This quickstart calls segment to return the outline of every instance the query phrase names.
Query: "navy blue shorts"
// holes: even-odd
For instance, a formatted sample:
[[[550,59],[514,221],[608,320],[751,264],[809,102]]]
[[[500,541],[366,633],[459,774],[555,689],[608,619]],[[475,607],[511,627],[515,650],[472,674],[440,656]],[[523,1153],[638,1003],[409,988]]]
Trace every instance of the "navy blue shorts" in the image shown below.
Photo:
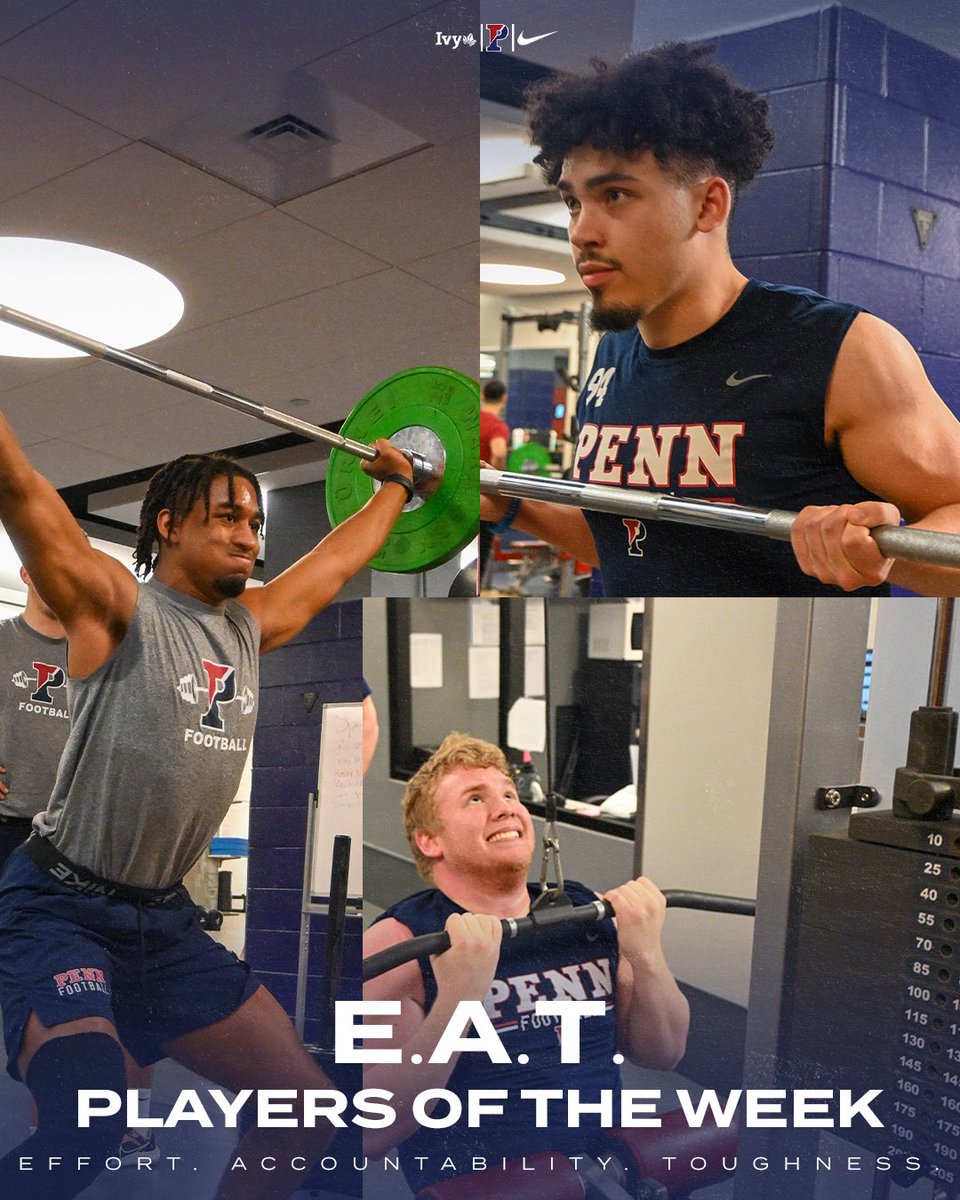
[[[140,1065],[146,1066],[166,1056],[165,1045],[179,1036],[213,1024],[232,1014],[261,986],[248,966],[199,928],[194,904],[183,886],[174,890],[164,905],[139,905],[111,897],[79,894],[49,876],[20,847],[12,853],[0,878],[0,990],[8,1073],[19,1080],[16,1064],[27,1019],[32,1010],[45,1027],[91,1016],[104,1017],[115,1025],[121,1042]]]

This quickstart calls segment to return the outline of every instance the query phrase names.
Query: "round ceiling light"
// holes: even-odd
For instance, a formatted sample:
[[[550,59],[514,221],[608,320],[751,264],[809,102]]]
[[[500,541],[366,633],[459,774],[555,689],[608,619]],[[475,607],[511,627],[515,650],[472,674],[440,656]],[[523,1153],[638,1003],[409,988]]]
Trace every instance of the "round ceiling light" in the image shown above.
[[[480,267],[480,282],[507,285],[541,286],[565,282],[566,276],[558,271],[512,264],[490,263],[482,263]]]
[[[38,238],[0,237],[0,303],[121,349],[148,343],[175,327],[184,313],[183,296],[172,282],[154,269],[120,254],[85,245]],[[41,358],[82,357],[83,352],[0,321],[0,356]]]

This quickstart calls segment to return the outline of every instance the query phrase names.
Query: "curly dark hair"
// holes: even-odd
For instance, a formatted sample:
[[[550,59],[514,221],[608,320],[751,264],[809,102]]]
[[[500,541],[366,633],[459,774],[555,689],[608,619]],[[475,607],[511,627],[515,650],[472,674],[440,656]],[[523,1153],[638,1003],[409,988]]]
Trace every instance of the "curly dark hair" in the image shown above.
[[[210,515],[210,488],[215,478],[226,477],[228,481],[228,496],[231,504],[235,503],[234,480],[239,477],[250,483],[254,490],[259,508],[263,510],[262,493],[256,475],[226,455],[184,455],[157,470],[150,480],[141,509],[134,554],[135,573],[145,578],[155,566],[157,557],[153,552],[154,545],[159,545],[160,536],[156,526],[159,512],[169,508],[175,525],[190,512],[199,498],[204,498],[206,517]]]
[[[613,68],[594,60],[592,75],[561,74],[533,85],[525,94],[526,114],[532,141],[541,149],[536,159],[549,186],[557,186],[565,157],[576,148],[587,145],[625,155],[649,151],[682,182],[692,181],[692,174],[707,165],[729,183],[734,197],[756,176],[773,144],[773,135],[767,124],[768,103],[754,91],[738,86],[709,59],[711,46],[671,43],[626,59]]]

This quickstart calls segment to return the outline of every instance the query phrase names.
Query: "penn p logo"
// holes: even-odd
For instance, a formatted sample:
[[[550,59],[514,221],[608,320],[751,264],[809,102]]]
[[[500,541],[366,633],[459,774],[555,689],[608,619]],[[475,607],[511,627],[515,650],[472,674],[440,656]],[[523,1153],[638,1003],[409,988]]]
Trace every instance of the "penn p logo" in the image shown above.
[[[485,52],[499,53],[503,52],[503,43],[511,32],[511,26],[501,23],[488,23],[483,26],[486,33],[484,49]]]
[[[225,728],[221,711],[222,706],[238,701],[242,715],[249,715],[255,708],[255,694],[246,684],[238,692],[235,669],[232,665],[215,663],[209,660],[200,660],[205,676],[205,684],[200,684],[194,674],[187,674],[179,679],[176,689],[182,700],[189,704],[206,703],[206,710],[200,718],[200,723],[203,728],[220,732]]]
[[[642,544],[648,534],[645,525],[641,520],[631,518],[623,518],[623,523],[626,528],[628,544],[628,552],[629,556],[641,557],[645,556]]]
[[[236,697],[236,686],[235,669],[231,666],[215,663],[202,659],[202,665],[207,677],[207,690],[208,708],[201,718],[201,725],[206,728],[222,731],[224,726],[219,707],[231,703]]]
[[[33,666],[37,674],[37,689],[31,694],[31,701],[42,704],[53,704],[54,701],[50,693],[54,689],[62,688],[65,683],[65,674],[62,667],[41,662],[34,662]]]

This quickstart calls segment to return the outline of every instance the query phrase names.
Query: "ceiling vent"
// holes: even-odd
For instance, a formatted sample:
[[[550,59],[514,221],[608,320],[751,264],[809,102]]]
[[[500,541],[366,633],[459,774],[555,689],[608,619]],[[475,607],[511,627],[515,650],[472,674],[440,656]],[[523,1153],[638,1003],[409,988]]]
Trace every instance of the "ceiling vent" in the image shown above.
[[[321,147],[334,144],[337,140],[318,127],[291,113],[286,113],[279,117],[258,125],[246,133],[245,137],[253,147],[281,160],[290,160]]]
[[[165,130],[151,131],[149,144],[277,206],[425,147],[423,137],[300,69],[245,94],[235,103],[203,107]]]

